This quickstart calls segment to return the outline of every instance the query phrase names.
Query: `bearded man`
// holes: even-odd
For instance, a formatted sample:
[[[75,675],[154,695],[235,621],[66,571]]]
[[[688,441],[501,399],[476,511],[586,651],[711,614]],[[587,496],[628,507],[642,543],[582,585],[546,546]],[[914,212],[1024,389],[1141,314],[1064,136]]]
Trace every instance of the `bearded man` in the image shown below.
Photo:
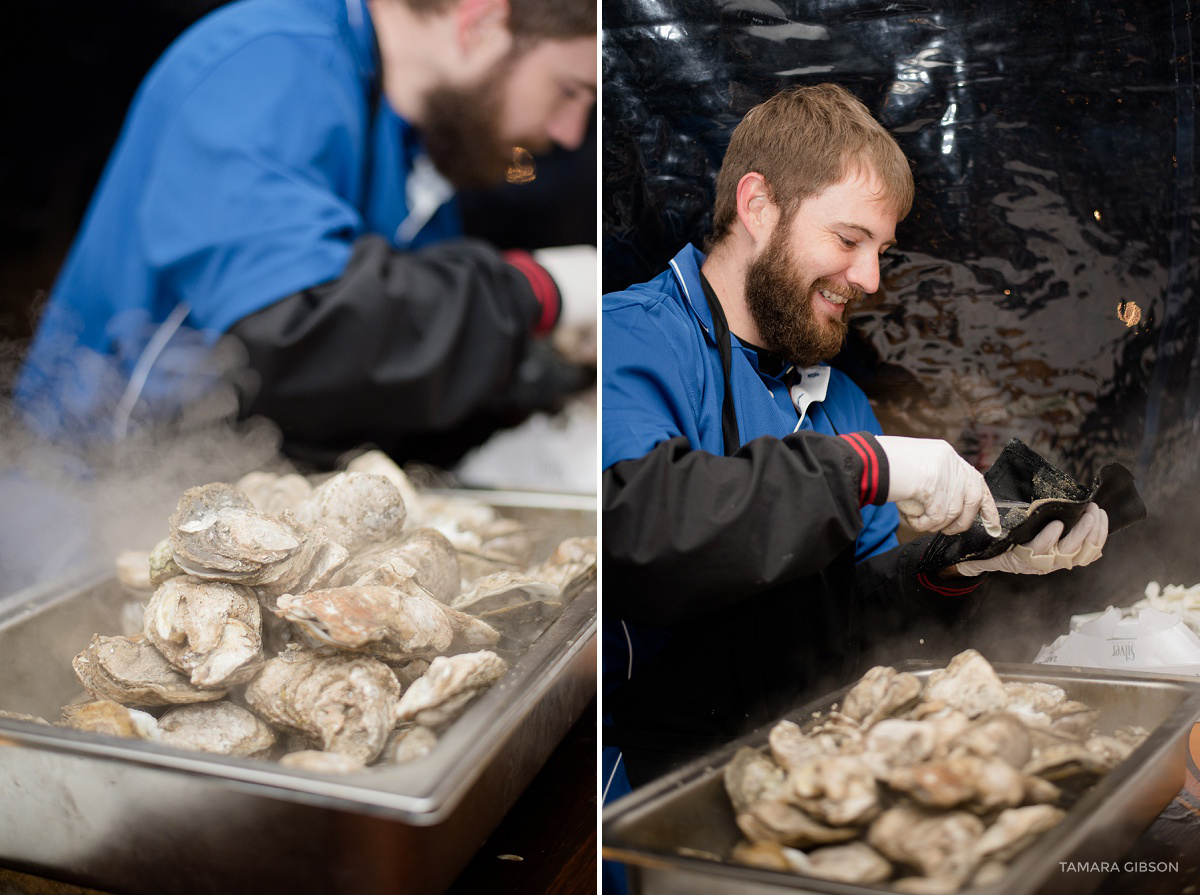
[[[595,326],[595,249],[591,246],[508,253],[463,237],[455,190],[502,182],[519,146],[530,153],[582,144],[597,95],[595,0],[240,0],[212,12],[177,39],[145,77],[36,332],[18,387],[17,398],[38,432],[70,442],[124,435],[148,424],[188,416],[227,374],[238,378],[243,411],[274,419],[293,453],[320,465],[365,442],[384,447],[400,460],[419,454],[421,440],[465,425],[482,409],[559,397],[554,388],[584,382],[543,349],[554,325]],[[545,372],[541,391],[527,374]]]
[[[913,181],[907,161],[891,136],[850,93],[832,84],[788,90],[755,107],[734,130],[716,184],[713,231],[705,253],[687,245],[656,279],[604,297],[602,307],[604,800],[777,719],[805,701],[849,682],[876,661],[921,657],[921,640],[972,610],[983,572],[1041,573],[1012,554],[946,569],[923,569],[918,560],[932,533],[898,546],[899,506],[916,532],[962,533],[977,519],[998,533],[997,509],[982,477],[944,441],[883,435],[866,397],[846,375],[826,365],[844,342],[847,315],[859,297],[880,287],[880,255],[894,244],[896,227],[913,203]],[[1060,552],[1086,564],[1108,537],[1106,514],[1091,504],[1083,520],[1068,532],[1052,522],[1029,545],[1035,554]]]

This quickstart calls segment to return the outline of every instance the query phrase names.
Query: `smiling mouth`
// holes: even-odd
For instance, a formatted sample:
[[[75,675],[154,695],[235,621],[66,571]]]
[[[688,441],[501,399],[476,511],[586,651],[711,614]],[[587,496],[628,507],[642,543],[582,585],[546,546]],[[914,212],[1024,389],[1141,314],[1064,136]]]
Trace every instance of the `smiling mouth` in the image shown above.
[[[839,306],[843,306],[857,298],[857,294],[848,294],[826,288],[817,290],[818,294],[833,305]]]

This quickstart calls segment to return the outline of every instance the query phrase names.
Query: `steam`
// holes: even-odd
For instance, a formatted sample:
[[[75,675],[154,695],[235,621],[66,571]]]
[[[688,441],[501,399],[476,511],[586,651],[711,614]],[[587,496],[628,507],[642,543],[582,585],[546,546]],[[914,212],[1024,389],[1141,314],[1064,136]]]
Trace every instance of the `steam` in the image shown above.
[[[0,597],[94,566],[110,565],[123,548],[149,549],[166,535],[167,521],[182,493],[190,486],[216,481],[235,481],[250,470],[297,471],[280,452],[281,434],[275,425],[261,418],[237,421],[237,390],[246,384],[224,375],[218,388],[190,406],[182,418],[170,424],[143,424],[121,439],[97,438],[87,442],[54,442],[36,434],[11,397],[25,346],[21,341],[0,342],[0,574]],[[228,340],[211,354],[216,367],[232,371],[238,362],[238,351]]]

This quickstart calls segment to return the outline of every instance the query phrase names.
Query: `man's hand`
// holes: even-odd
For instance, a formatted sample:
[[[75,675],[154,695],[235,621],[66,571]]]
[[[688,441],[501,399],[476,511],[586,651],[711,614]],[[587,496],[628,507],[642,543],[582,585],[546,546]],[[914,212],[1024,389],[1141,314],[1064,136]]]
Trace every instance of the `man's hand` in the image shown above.
[[[877,436],[878,441],[888,458],[889,480],[888,500],[895,502],[906,523],[917,531],[940,531],[950,534],[960,533],[970,528],[977,515],[981,515],[987,532],[997,537],[1001,531],[998,512],[991,494],[982,475],[961,457],[950,444],[942,440],[892,436]]]
[[[959,562],[954,568],[959,574],[970,577],[989,571],[1039,575],[1062,569],[1067,569],[1087,565],[1100,557],[1108,534],[1108,518],[1106,512],[1093,503],[1088,503],[1084,513],[1069,532],[1063,537],[1063,522],[1056,520],[1051,522],[1028,544],[1014,546],[998,556],[985,560]]]

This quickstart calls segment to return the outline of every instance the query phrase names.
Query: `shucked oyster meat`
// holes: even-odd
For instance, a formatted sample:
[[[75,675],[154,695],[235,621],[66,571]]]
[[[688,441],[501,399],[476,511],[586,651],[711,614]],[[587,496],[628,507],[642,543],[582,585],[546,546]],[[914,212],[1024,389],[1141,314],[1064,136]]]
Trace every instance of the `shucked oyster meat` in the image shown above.
[[[1061,688],[1035,684],[1005,684],[982,655],[968,649],[925,679],[882,666],[871,669],[848,691],[841,708],[799,724],[784,719],[771,728],[767,750],[741,747],[724,770],[724,780],[738,827],[745,838],[730,853],[734,862],[812,876],[887,884],[892,890],[910,893],[954,893],[967,886],[991,884],[1004,878],[1008,863],[1064,818],[1066,808],[1094,781],[1130,753],[1146,732],[1102,734],[1092,730],[1100,713],[1072,699]],[[835,853],[824,848],[841,841],[855,850]]]

